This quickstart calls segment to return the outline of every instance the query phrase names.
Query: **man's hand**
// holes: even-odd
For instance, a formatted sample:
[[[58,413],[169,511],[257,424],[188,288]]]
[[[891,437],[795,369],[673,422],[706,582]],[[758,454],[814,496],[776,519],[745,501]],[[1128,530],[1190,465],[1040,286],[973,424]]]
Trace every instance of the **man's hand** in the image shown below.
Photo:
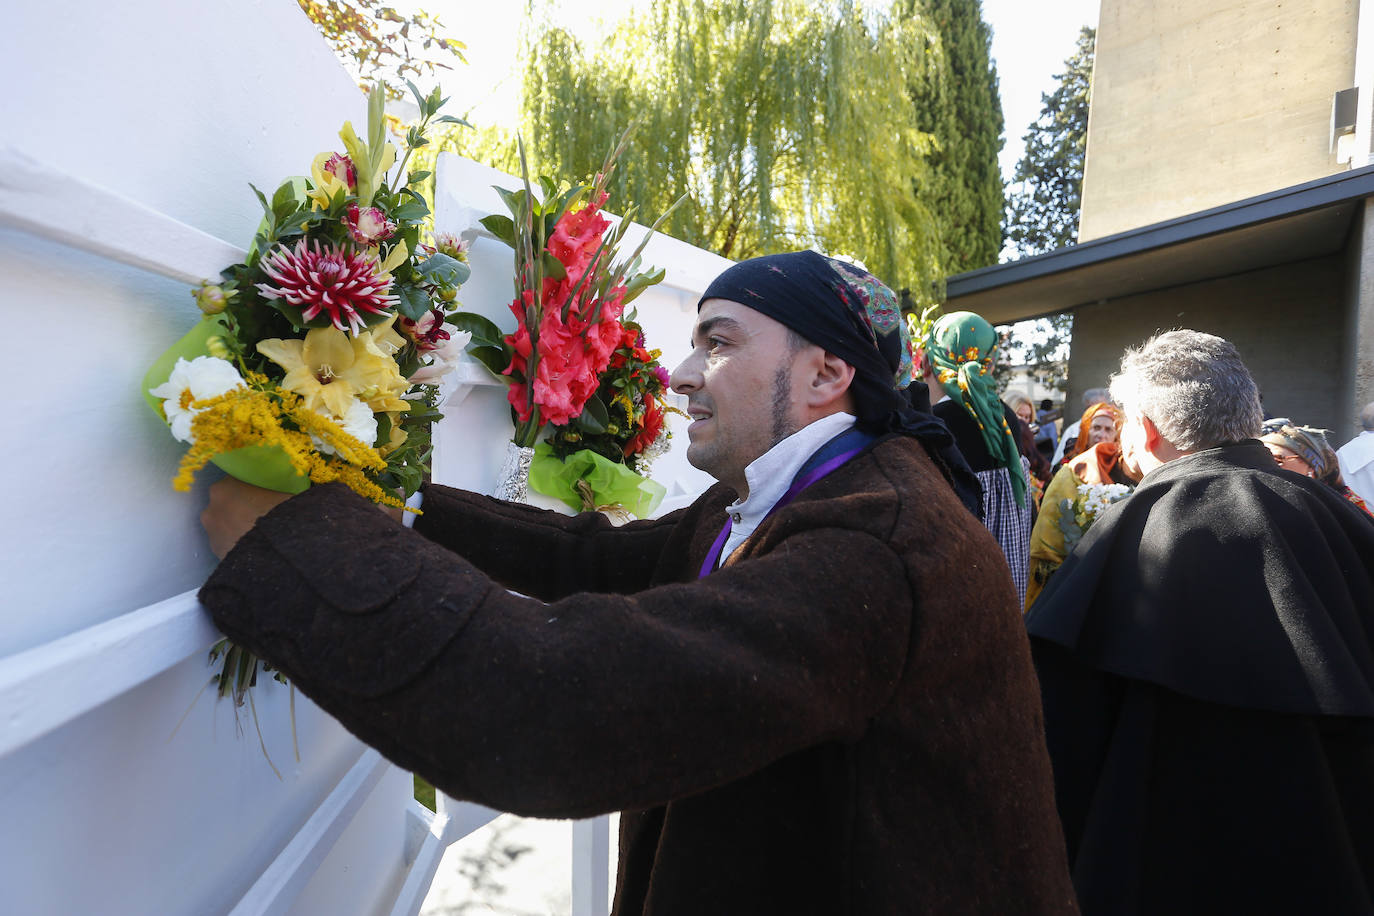
[[[209,487],[209,502],[200,519],[208,535],[212,551],[221,559],[231,550],[241,536],[251,528],[257,519],[290,497],[286,494],[254,486],[227,476]]]

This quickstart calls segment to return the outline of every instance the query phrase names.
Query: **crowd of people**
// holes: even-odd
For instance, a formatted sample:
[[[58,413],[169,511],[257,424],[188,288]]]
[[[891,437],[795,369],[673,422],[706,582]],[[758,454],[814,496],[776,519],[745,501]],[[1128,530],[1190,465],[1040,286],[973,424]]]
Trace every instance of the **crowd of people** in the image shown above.
[[[337,484],[288,498],[226,479],[214,485],[202,520],[220,563],[200,597],[224,633],[269,661],[361,738],[454,796],[519,813],[560,818],[622,811],[615,914],[1374,913],[1374,522],[1344,490],[1374,478],[1374,405],[1361,435],[1333,460],[1316,431],[1283,420],[1267,436],[1256,384],[1230,342],[1195,330],[1163,332],[1126,353],[1109,389],[1091,392],[1079,422],[1055,430],[1053,404],[1003,403],[992,376],[996,331],[972,313],[947,314],[912,341],[894,293],[862,269],[808,251],[746,260],[727,269],[700,297],[690,355],[672,372],[671,387],[687,401],[687,459],[719,481],[687,509],[616,528],[594,512],[570,518],[439,485],[425,486],[421,517],[408,529]],[[1060,502],[1082,484],[1134,487],[1068,544]]]

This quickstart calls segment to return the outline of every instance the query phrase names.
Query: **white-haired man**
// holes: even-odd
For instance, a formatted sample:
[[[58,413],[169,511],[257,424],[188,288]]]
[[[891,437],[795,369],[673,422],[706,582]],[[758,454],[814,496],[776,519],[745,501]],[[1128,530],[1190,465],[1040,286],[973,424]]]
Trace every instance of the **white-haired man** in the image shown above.
[[[1337,453],[1342,477],[1347,486],[1368,503],[1374,502],[1374,401],[1364,406],[1360,416],[1362,432],[1339,449]]]
[[[1145,476],[1135,493],[1106,513],[1085,536],[1027,617],[1043,698],[1059,809],[1083,913],[1374,913],[1374,529],[1353,505],[1311,479],[1280,469],[1257,440],[1262,418],[1257,388],[1234,346],[1217,336],[1171,330],[1126,353],[1111,392],[1126,413],[1122,460]]]

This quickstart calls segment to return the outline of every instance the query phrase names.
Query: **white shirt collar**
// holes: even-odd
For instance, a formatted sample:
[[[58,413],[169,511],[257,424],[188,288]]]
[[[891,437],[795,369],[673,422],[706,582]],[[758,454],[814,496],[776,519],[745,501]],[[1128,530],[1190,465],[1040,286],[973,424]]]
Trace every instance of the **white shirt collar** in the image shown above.
[[[731,532],[721,553],[721,562],[752,534],[778,501],[783,496],[806,461],[826,443],[855,424],[856,416],[841,412],[819,419],[781,441],[746,467],[745,474],[749,492],[747,497],[726,507],[732,522]]]

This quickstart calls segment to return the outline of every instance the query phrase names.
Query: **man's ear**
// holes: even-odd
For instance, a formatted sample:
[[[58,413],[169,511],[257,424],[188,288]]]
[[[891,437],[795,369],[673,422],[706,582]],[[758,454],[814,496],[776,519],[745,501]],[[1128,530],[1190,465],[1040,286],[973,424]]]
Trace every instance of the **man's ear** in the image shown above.
[[[1148,417],[1141,415],[1140,419],[1144,434],[1144,448],[1149,454],[1157,456],[1161,450],[1161,445],[1168,443],[1156,426]]]
[[[829,407],[837,401],[847,396],[855,375],[854,367],[828,351],[820,350],[821,355],[807,391],[809,406],[820,408]]]

